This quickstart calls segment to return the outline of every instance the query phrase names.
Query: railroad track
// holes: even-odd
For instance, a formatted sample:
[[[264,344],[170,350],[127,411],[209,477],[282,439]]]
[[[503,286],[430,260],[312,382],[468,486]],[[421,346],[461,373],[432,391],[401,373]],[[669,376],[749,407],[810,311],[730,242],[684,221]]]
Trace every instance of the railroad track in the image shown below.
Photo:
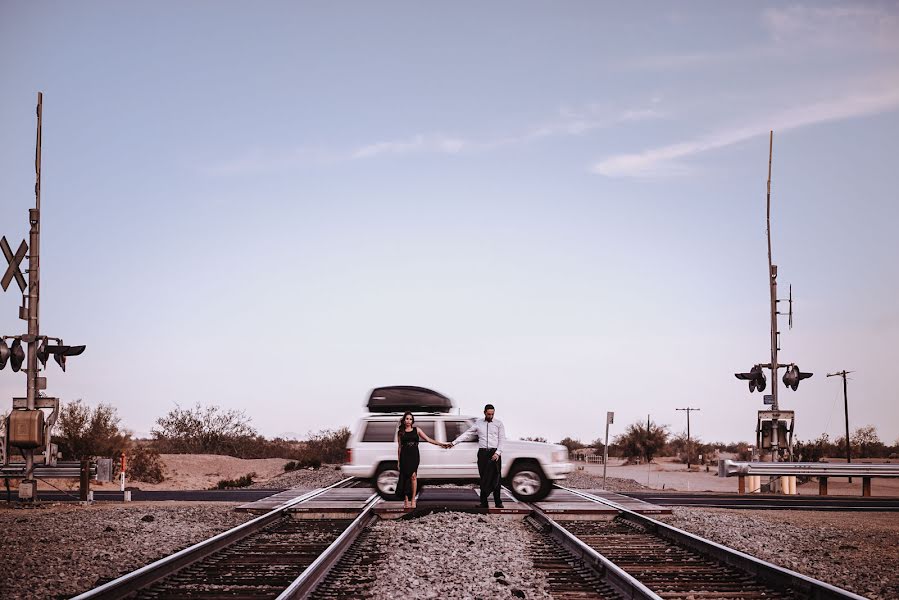
[[[525,520],[534,530],[527,547],[522,549],[546,578],[546,591],[555,598],[567,600],[672,599],[865,599],[849,592],[698,537],[589,493],[557,486],[586,500],[614,508],[618,515],[593,521],[553,519],[534,504]],[[359,486],[357,481],[347,479],[325,489],[307,493],[258,518],[78,596],[76,600],[116,598],[204,599],[311,598],[318,600],[344,600],[368,595],[387,567],[387,532],[368,526],[376,520],[373,507],[379,501],[373,494],[357,519],[292,520],[289,509],[335,488]]]
[[[373,507],[379,501],[373,493],[360,515],[354,519],[295,520],[290,516],[289,509],[318,497],[335,488],[358,486],[358,481],[348,478],[331,486],[302,495],[269,512],[243,524],[77,596],[76,600],[102,600],[123,598],[212,600],[221,598],[254,600],[268,598],[305,598],[358,534],[375,518]]]
[[[613,565],[650,592],[640,591],[639,597],[653,598],[752,599],[841,599],[864,600],[861,596],[699,537],[623,507],[614,502],[581,491],[557,486],[586,500],[613,507],[620,512],[613,519],[593,521],[553,520],[536,508],[534,513],[539,525],[556,537],[563,538],[568,534],[596,553],[587,556],[595,568],[601,569]]]

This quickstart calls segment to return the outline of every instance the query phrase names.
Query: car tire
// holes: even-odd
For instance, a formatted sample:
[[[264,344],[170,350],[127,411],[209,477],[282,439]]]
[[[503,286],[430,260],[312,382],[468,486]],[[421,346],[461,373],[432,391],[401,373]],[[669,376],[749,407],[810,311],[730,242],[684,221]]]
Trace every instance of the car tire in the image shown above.
[[[515,498],[523,502],[536,502],[544,499],[549,493],[552,487],[552,482],[546,477],[538,463],[534,461],[519,461],[512,466],[507,478],[507,485]]]
[[[392,462],[388,462],[379,464],[372,482],[375,489],[379,496],[386,500],[397,500],[396,492],[399,479],[399,472],[397,464]]]

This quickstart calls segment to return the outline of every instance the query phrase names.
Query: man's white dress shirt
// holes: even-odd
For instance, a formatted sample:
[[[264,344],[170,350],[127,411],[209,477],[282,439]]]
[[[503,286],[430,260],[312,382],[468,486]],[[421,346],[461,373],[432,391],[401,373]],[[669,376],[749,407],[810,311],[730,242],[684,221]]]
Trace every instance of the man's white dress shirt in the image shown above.
[[[460,442],[469,440],[476,436],[478,440],[479,449],[496,448],[496,455],[501,455],[504,440],[506,439],[504,426],[502,422],[495,418],[489,422],[484,418],[478,418],[470,428],[450,443],[454,446]]]

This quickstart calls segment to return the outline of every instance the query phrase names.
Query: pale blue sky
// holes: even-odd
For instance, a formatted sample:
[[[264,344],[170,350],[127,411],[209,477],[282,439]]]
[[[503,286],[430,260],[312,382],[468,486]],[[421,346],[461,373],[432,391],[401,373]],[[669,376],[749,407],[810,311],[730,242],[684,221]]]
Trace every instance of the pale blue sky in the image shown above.
[[[781,359],[816,373],[795,392],[782,390],[782,407],[797,410],[797,434],[803,438],[842,431],[841,385],[825,372],[856,369],[850,388],[851,426],[875,424],[888,444],[899,436],[895,359],[899,334],[897,243],[899,171],[899,7],[894,3],[658,3],[626,8],[616,3],[230,3],[0,3],[0,232],[14,244],[27,235],[27,209],[32,205],[35,92],[44,91],[42,332],[89,346],[64,375],[51,363],[48,393],[116,405],[127,426],[142,434],[174,404],[213,403],[246,410],[262,433],[273,435],[353,424],[371,387],[394,384],[424,385],[445,392],[470,413],[493,401],[512,435],[599,437],[607,409],[617,413],[613,434],[646,414],[680,432],[686,425],[675,407],[696,406],[691,430],[704,440],[751,440],[760,403],[732,374],[769,359],[764,207],[769,129],[774,129],[774,248],[783,294],[792,282],[796,301],[795,329],[783,331]],[[16,292],[0,295],[0,333],[22,333]],[[22,395],[24,376],[0,371],[0,396]]]

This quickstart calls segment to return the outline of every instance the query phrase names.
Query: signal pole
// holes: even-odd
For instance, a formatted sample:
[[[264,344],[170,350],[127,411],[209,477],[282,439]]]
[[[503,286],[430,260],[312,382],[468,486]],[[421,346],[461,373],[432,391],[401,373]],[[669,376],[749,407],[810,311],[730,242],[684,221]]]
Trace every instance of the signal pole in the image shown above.
[[[687,417],[687,463],[688,471],[690,468],[690,451],[691,447],[690,424],[690,412],[695,411],[700,411],[701,409],[697,408],[688,407],[684,408],[676,408],[677,411],[686,411]]]
[[[36,144],[35,159],[35,208],[29,211],[30,233],[29,237],[28,276],[28,313],[27,363],[26,376],[27,381],[26,398],[26,406],[28,410],[35,410],[38,391],[38,359],[37,354],[39,330],[40,242],[41,161],[42,123],[42,93],[38,91]],[[24,449],[26,462],[25,481],[32,481],[34,463],[34,449]]]
[[[778,399],[777,370],[778,366],[777,319],[777,266],[772,263],[771,224],[771,178],[773,154],[773,129],[769,134],[769,157],[766,199],[766,226],[769,273],[771,337],[771,359],[770,366],[772,377],[772,387],[771,394],[773,398],[772,410],[779,410]],[[775,420],[772,433],[776,453],[777,443],[777,424]]]
[[[26,394],[24,398],[13,398],[13,408],[3,438],[0,442],[3,467],[10,466],[9,446],[18,447],[25,459],[19,491],[19,501],[34,501],[36,497],[36,483],[34,479],[35,449],[44,454],[43,465],[55,465],[55,446],[50,435],[59,412],[59,399],[46,397],[41,392],[47,388],[47,378],[40,375],[41,365],[45,365],[51,354],[64,372],[66,357],[80,355],[86,346],[66,346],[60,338],[39,334],[40,264],[41,159],[42,143],[42,93],[38,92],[36,113],[37,119],[35,158],[35,205],[29,211],[30,229],[28,243],[23,240],[14,254],[5,236],[0,236],[0,250],[9,264],[0,280],[0,289],[5,292],[14,280],[23,295],[18,317],[27,322],[27,333],[22,335],[0,335],[0,369],[4,368],[8,358],[14,372],[19,371],[24,361],[26,378]],[[28,252],[27,284],[19,266]],[[42,409],[51,409],[49,417],[45,418]],[[12,345],[7,347],[6,339],[13,340]],[[27,348],[27,354],[22,349],[23,343]]]
[[[845,435],[846,449],[847,463],[851,463],[851,449],[849,435],[848,403],[847,390],[847,374],[853,372],[844,370],[843,371],[827,374],[826,377],[841,376],[843,380],[844,403],[845,423]],[[851,482],[851,477],[849,481]]]

